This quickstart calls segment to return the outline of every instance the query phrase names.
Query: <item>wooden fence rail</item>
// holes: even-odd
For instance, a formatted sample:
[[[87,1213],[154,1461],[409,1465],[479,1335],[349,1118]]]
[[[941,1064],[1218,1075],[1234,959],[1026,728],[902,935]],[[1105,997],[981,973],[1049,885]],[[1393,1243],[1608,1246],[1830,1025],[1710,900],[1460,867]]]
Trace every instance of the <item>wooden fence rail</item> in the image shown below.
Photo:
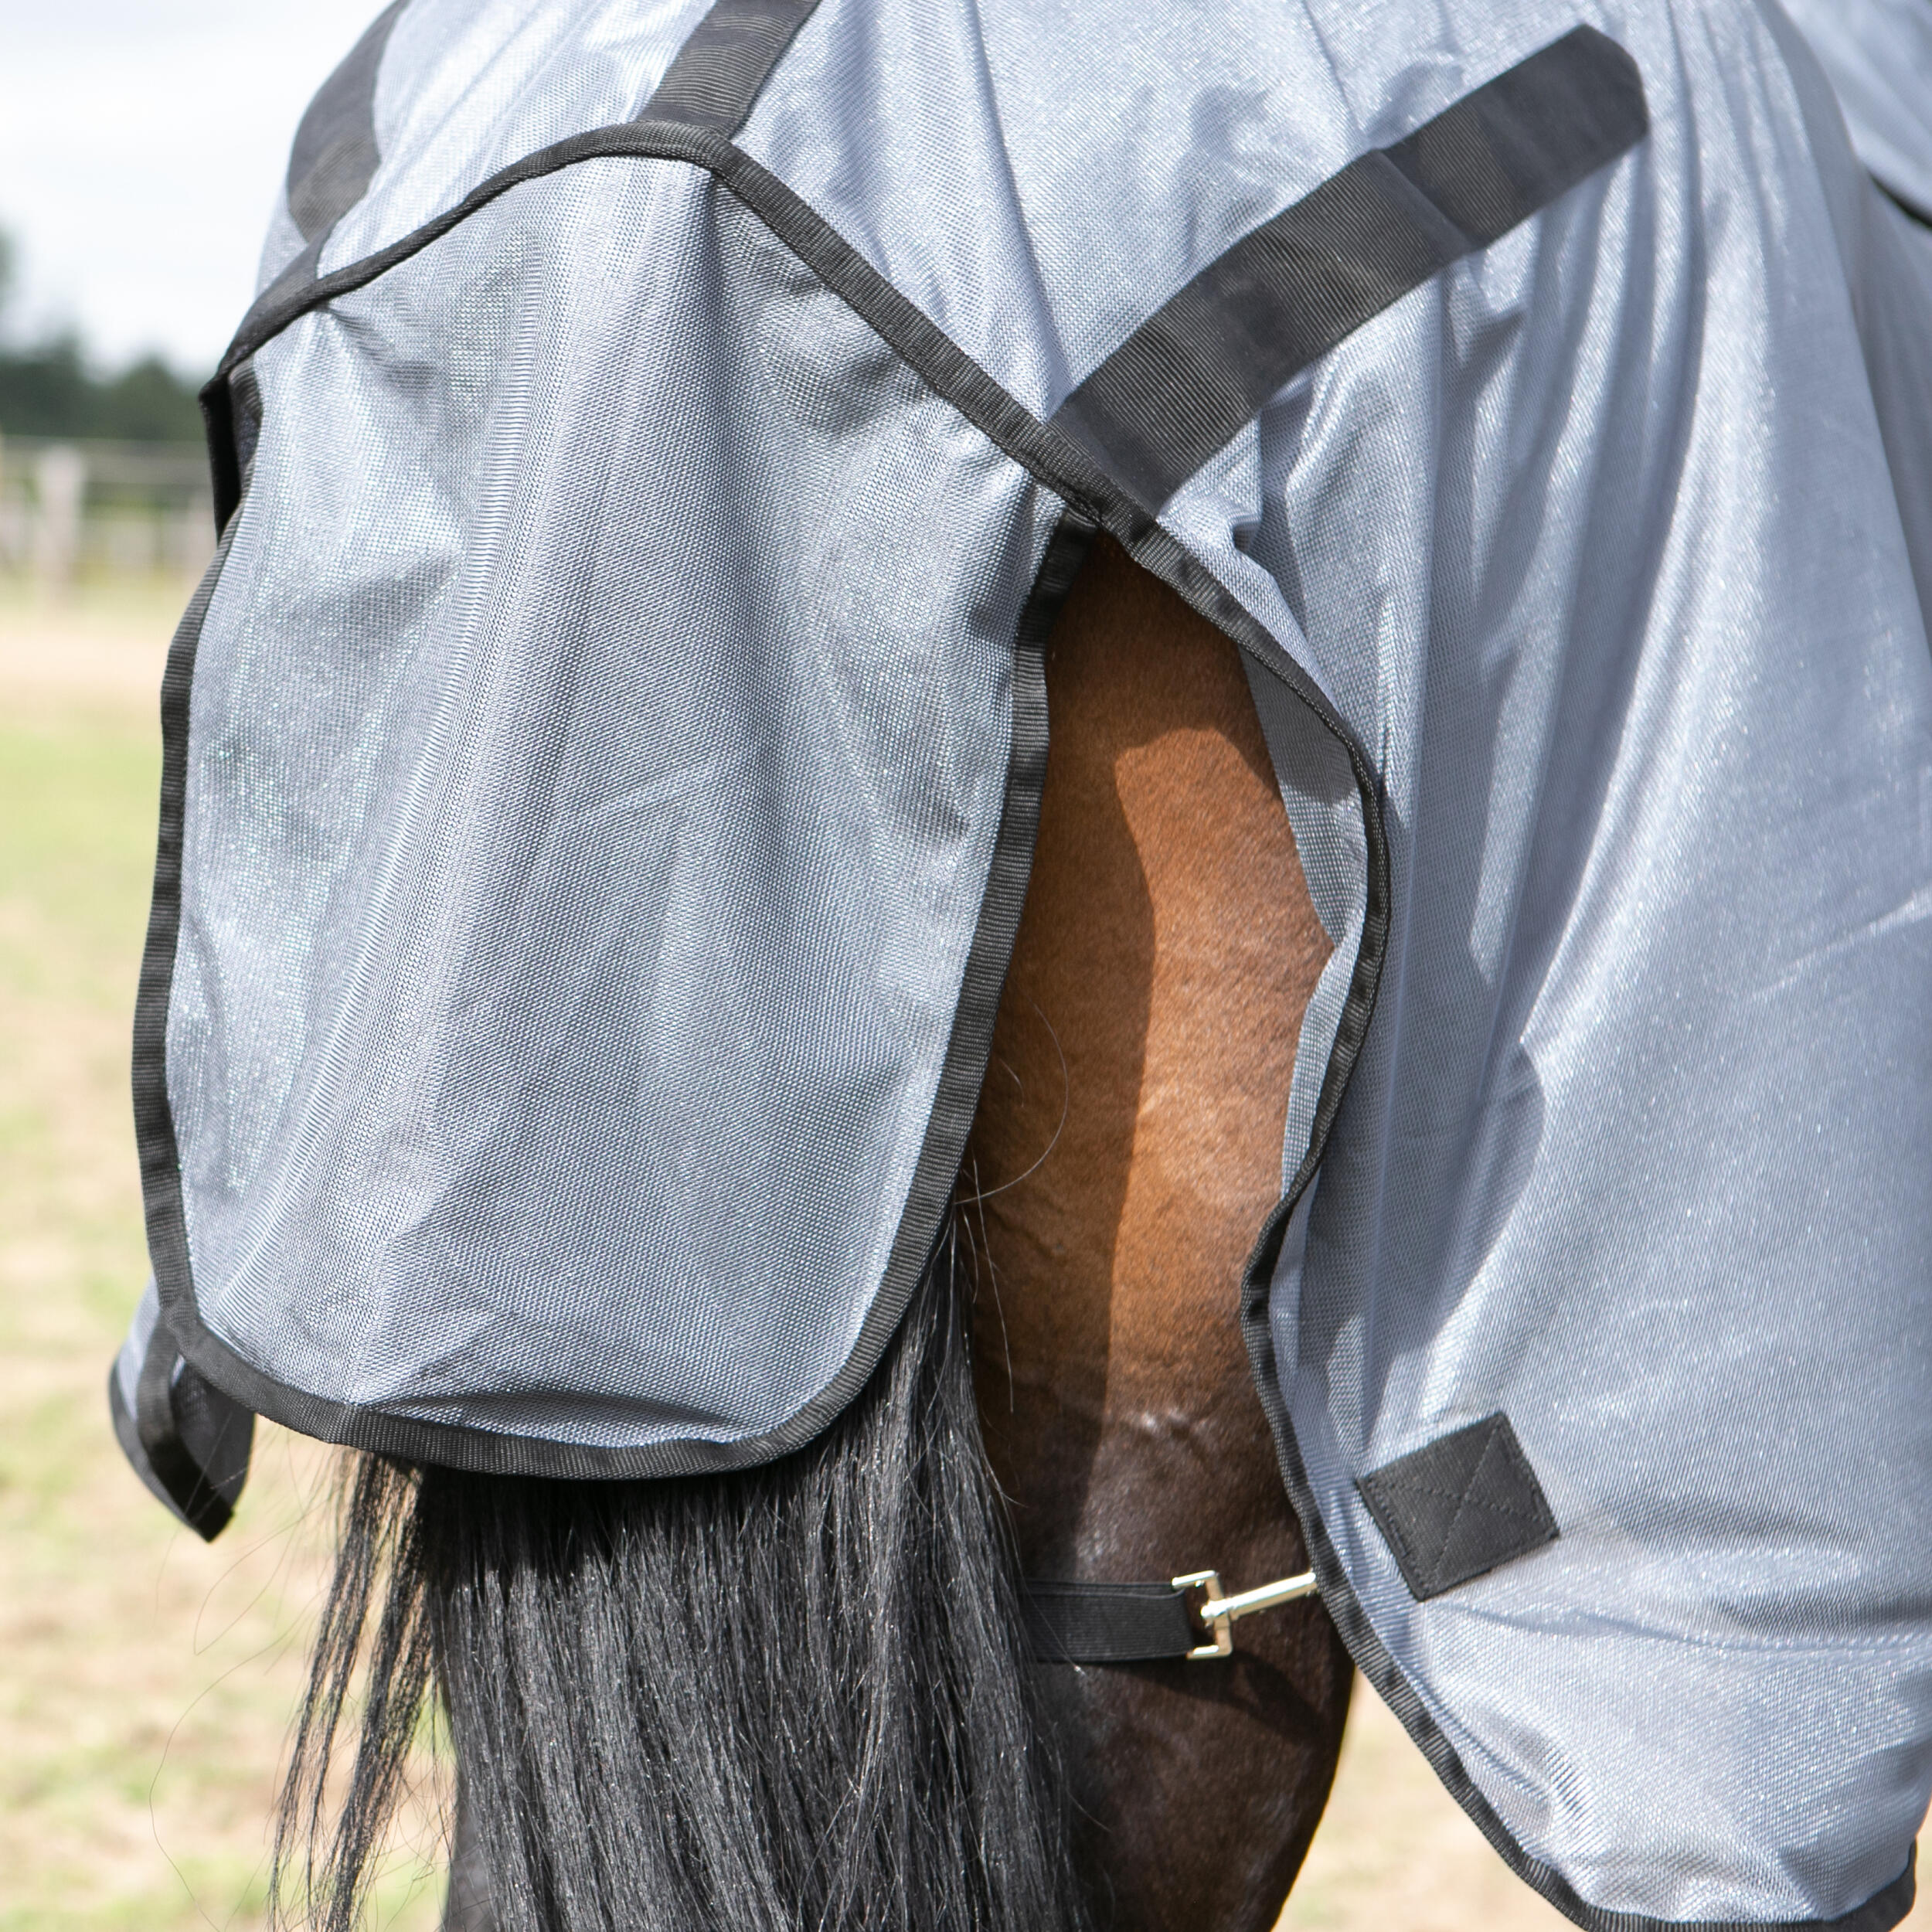
[[[197,576],[212,554],[214,537],[205,456],[197,447],[0,437],[0,574],[27,578],[59,593],[83,576]]]

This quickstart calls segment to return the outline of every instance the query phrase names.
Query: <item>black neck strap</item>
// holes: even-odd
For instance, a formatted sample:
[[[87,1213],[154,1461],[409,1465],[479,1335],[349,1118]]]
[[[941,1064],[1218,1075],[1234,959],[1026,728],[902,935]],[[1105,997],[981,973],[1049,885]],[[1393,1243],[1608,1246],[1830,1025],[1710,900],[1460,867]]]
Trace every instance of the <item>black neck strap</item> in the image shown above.
[[[1034,1655],[1042,1662],[1075,1664],[1128,1662],[1183,1658],[1209,1640],[1189,1604],[1189,1594],[1166,1581],[1119,1583],[1029,1581],[1023,1587],[1022,1609]]]

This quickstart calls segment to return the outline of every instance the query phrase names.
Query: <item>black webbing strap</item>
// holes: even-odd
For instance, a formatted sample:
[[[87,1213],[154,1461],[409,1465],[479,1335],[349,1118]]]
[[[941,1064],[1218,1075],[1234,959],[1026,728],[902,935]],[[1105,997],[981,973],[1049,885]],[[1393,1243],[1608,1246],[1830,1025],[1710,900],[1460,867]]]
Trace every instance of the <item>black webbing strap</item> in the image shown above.
[[[1451,263],[1493,242],[1640,141],[1648,128],[1641,77],[1631,57],[1601,32],[1581,26],[1466,97],[1402,141],[1368,153],[1233,245],[1138,328],[1066,398],[1053,418],[1151,512],[1154,513],[1292,378],[1362,325]]]
[[[408,0],[394,0],[367,30],[318,92],[304,114],[294,137],[287,173],[286,189],[288,211],[306,242],[319,244],[337,222],[366,192],[379,161],[374,124],[374,93],[386,43]]]
[[[1181,1658],[1211,1640],[1197,1623],[1185,1593],[1166,1583],[1107,1583],[1033,1581],[1025,1585],[1022,1605],[1034,1655],[1043,1662],[1073,1663],[1124,1662]]]
[[[779,57],[815,9],[818,0],[717,0],[683,44],[643,113],[646,120],[680,121],[705,127],[729,136],[736,135]]]

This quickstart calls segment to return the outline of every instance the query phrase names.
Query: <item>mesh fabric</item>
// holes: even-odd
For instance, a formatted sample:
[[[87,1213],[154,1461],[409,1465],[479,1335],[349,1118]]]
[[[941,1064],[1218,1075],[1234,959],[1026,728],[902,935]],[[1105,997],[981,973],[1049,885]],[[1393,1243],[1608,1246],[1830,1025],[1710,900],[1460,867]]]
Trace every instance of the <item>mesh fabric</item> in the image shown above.
[[[391,1413],[588,1444],[755,1435],[794,1413],[849,1354],[898,1227],[976,923],[1005,784],[1014,631],[1045,535],[1029,480],[936,399],[709,179],[678,164],[610,161],[522,187],[367,289],[303,318],[255,359],[265,415],[250,488],[199,642],[193,698],[182,920],[168,1026],[168,1070],[201,1318],[277,1381]]]

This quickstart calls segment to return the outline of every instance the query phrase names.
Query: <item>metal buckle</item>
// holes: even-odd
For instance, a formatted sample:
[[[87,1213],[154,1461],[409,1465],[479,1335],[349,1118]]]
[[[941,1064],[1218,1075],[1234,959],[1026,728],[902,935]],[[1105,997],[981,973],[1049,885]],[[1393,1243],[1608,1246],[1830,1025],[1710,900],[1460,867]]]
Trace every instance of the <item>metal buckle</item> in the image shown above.
[[[1176,1590],[1185,1592],[1198,1589],[1206,1592],[1203,1603],[1196,1611],[1203,1625],[1212,1631],[1213,1641],[1185,1653],[1189,1661],[1203,1661],[1231,1655],[1233,1649],[1231,1617],[1224,1612],[1211,1618],[1206,1613],[1206,1604],[1224,1603],[1223,1589],[1218,1572],[1211,1570],[1173,1577],[1171,1581]]]
[[[1232,1595],[1226,1594],[1218,1572],[1211,1570],[1175,1577],[1170,1580],[1178,1591],[1202,1590],[1203,1599],[1194,1611],[1204,1628],[1212,1632],[1213,1641],[1185,1653],[1189,1661],[1206,1661],[1233,1655],[1232,1624],[1234,1619],[1316,1594],[1318,1585],[1312,1572],[1304,1573]]]

